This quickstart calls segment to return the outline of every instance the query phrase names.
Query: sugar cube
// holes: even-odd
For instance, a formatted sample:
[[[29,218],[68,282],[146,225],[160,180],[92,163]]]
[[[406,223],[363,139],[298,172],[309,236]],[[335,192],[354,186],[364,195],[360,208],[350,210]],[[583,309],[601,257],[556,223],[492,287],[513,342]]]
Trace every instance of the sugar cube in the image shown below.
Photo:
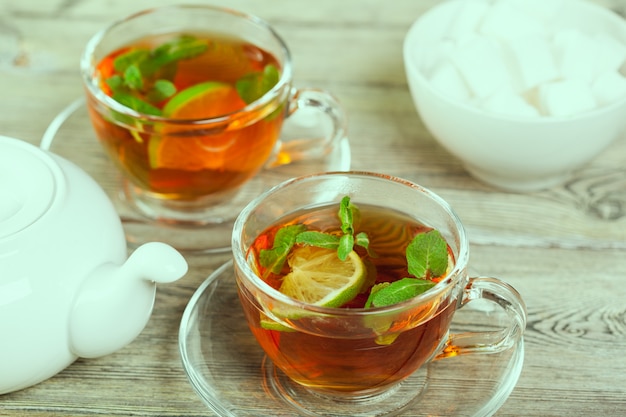
[[[506,87],[499,90],[482,102],[482,108],[490,111],[496,114],[518,117],[532,118],[541,116],[538,110],[527,102],[523,97],[518,94],[511,88],[506,88]]]
[[[592,92],[597,102],[601,105],[608,105],[617,101],[626,99],[626,78],[616,71],[614,72],[607,72],[598,77],[592,85]]]
[[[479,32],[484,35],[491,36],[501,40],[513,39],[519,37],[532,35],[543,36],[547,36],[547,29],[544,23],[539,19],[527,13],[510,2],[506,1],[496,1],[486,14],[480,27]]]
[[[543,84],[539,88],[539,97],[541,108],[546,115],[559,117],[570,116],[583,112],[591,110],[597,107],[596,103],[589,85],[579,79],[565,79],[559,81]]]
[[[622,66],[626,60],[626,45],[610,35],[606,33],[597,33],[592,39],[595,45],[596,57],[595,61],[596,75],[599,75],[607,72],[618,71]]]
[[[424,48],[419,51],[413,51],[413,58],[418,67],[427,78],[431,77],[441,63],[448,60],[454,54],[455,44],[452,40],[443,40],[432,45],[428,48]]]
[[[499,44],[492,39],[482,36],[473,39],[461,48],[458,49],[453,61],[473,94],[480,98],[489,96],[499,88],[510,83],[511,78]]]
[[[596,71],[596,59],[597,55],[596,46],[591,37],[576,29],[565,29],[557,32],[554,36],[554,47],[556,63],[563,78],[575,78],[591,83],[595,77]]]
[[[454,13],[454,17],[449,28],[448,29],[447,34],[451,39],[458,40],[467,39],[472,37],[477,33],[477,29],[485,14],[490,7],[490,3],[486,0],[467,0],[459,3],[458,10]]]
[[[515,74],[519,91],[527,91],[545,82],[552,81],[559,77],[559,74],[550,45],[544,38],[536,36],[526,36],[510,40],[507,44]]]
[[[567,7],[563,3],[569,0],[497,0],[500,1],[504,1],[509,2],[511,6],[523,12],[540,20],[542,23],[547,24],[560,13],[563,7]]]
[[[464,102],[470,100],[471,94],[465,82],[455,67],[450,61],[446,60],[441,63],[434,72],[430,80],[433,87],[437,90],[451,99],[458,100]]]

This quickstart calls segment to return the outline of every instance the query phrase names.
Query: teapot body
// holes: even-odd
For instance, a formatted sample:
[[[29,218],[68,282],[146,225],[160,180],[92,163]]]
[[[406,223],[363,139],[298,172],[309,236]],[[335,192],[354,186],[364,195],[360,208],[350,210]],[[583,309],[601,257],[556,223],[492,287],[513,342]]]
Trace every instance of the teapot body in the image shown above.
[[[69,342],[68,326],[70,313],[83,281],[97,267],[105,263],[122,264],[127,256],[126,242],[121,222],[111,202],[95,181],[71,162],[25,143],[16,145],[23,151],[32,153],[40,166],[31,173],[27,164],[10,172],[3,172],[0,164],[0,183],[9,194],[4,196],[4,204],[0,203],[0,349],[0,394],[27,387],[50,377],[71,364],[77,357]],[[24,190],[31,185],[39,186],[40,190]]]

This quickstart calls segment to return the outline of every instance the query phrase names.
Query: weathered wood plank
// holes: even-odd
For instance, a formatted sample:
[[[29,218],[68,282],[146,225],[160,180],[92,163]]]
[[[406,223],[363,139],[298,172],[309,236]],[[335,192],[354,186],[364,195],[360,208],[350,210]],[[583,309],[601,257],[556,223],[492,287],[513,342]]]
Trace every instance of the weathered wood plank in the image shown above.
[[[436,191],[450,203],[466,225],[472,247],[471,272],[500,277],[514,285],[526,300],[529,314],[525,365],[519,383],[497,417],[584,416],[626,416],[626,255],[626,137],[617,142],[563,186],[531,194],[509,194],[481,184],[468,175],[459,163],[434,141],[415,112],[404,77],[401,41],[413,18],[439,0],[319,0],[312,2],[301,0],[233,0],[222,4],[261,16],[272,23],[287,40],[293,52],[296,85],[328,88],[341,100],[349,116],[349,133],[354,169],[380,171],[413,180]],[[0,415],[39,417],[64,416],[212,416],[193,391],[182,369],[177,344],[179,322],[188,299],[207,276],[229,257],[190,256],[191,271],[182,281],[159,288],[154,313],[146,329],[132,344],[114,354],[98,359],[81,359],[55,377],[29,389],[0,397]],[[167,1],[85,0],[8,0],[0,3],[0,134],[15,136],[37,144],[52,119],[82,93],[78,62],[84,44],[94,32],[115,19],[146,7],[171,4]],[[107,161],[95,143],[87,119],[71,119],[62,130],[72,147],[63,149],[67,156],[96,171],[98,181],[107,189],[115,188],[117,178],[106,169]],[[622,0],[596,0],[625,15],[626,3]]]

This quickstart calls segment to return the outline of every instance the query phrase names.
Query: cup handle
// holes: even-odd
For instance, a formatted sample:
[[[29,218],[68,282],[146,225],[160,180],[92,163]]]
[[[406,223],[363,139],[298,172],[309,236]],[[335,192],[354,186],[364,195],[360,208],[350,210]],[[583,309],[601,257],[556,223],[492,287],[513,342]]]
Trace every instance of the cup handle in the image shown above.
[[[320,158],[330,153],[346,135],[347,118],[341,105],[337,99],[327,91],[310,88],[295,89],[293,88],[287,102],[288,109],[285,122],[279,143],[279,147],[274,158],[266,166],[274,167],[305,159]],[[297,115],[304,115],[307,111],[311,111],[326,118],[328,122],[326,131],[319,135],[313,132],[321,126],[313,126],[310,120],[299,129],[289,129],[289,125]]]
[[[514,346],[522,337],[526,324],[527,317],[526,306],[519,293],[512,287],[496,278],[486,277],[470,278],[464,290],[457,312],[469,303],[478,300],[486,300],[494,303],[505,311],[508,322],[497,330],[474,332],[451,333],[441,352],[434,359],[439,359],[468,354],[486,354],[502,352]]]

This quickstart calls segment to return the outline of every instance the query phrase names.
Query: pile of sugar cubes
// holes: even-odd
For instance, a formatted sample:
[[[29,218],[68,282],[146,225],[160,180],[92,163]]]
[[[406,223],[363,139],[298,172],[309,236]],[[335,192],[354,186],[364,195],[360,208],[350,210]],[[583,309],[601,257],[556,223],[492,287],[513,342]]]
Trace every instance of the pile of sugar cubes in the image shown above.
[[[433,46],[421,68],[434,87],[447,96],[495,113],[518,117],[569,117],[626,99],[626,46],[624,42],[599,29],[593,32],[564,24],[556,25],[551,24],[568,5],[569,0],[464,0],[460,5],[440,42]]]

